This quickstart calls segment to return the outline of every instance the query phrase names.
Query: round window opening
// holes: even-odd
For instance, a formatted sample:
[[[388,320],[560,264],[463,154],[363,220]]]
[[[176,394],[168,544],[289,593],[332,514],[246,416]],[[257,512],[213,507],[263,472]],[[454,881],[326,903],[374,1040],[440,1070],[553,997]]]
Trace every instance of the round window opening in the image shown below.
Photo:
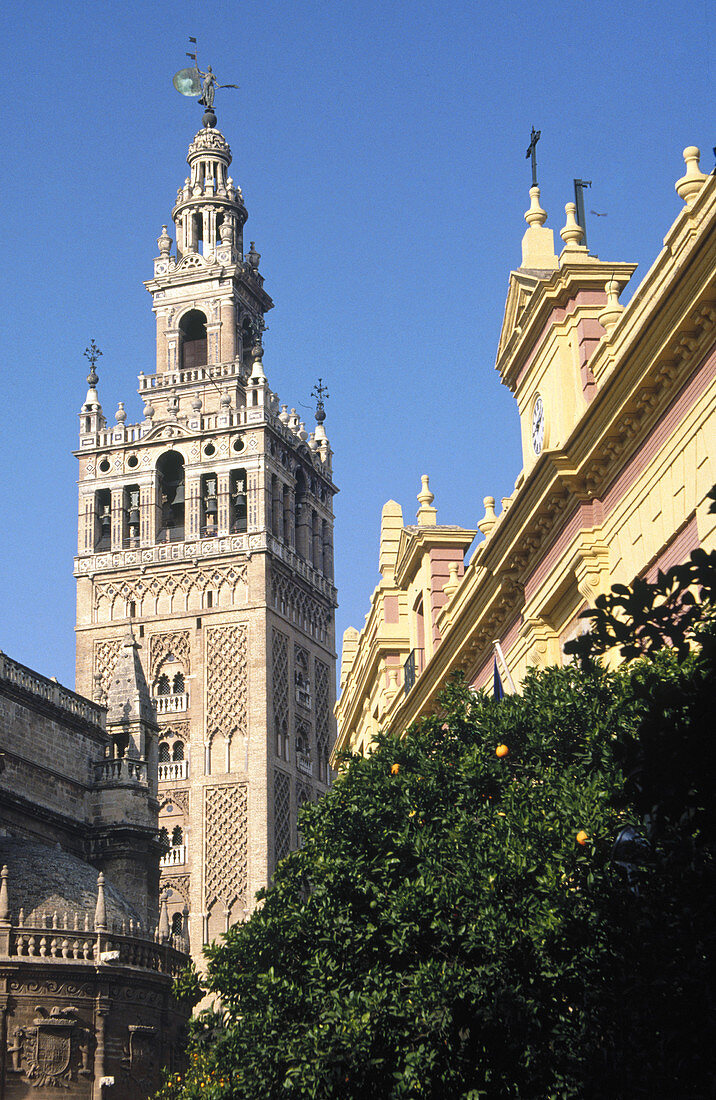
[[[204,454],[210,457],[214,455],[216,451],[214,444],[210,443],[205,446],[204,450]]]
[[[110,462],[105,457],[99,464],[99,470],[103,473],[109,472],[110,468]]]
[[[132,455],[127,459],[127,464],[129,468],[134,469],[138,464],[138,459],[136,455]]]
[[[240,452],[244,449],[245,445],[244,440],[240,438],[238,438],[233,441],[232,448],[234,452]]]

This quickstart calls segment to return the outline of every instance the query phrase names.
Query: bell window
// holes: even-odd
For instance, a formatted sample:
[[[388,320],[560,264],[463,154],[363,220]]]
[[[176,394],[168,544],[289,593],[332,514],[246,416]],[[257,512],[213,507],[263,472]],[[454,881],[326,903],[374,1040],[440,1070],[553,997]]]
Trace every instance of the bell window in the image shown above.
[[[202,535],[211,536],[216,535],[218,528],[218,502],[217,479],[215,474],[202,476],[201,487],[202,513]],[[204,450],[209,452],[208,447]]]
[[[111,545],[111,493],[109,489],[97,491],[95,498],[95,550],[110,549]]]
[[[230,529],[232,533],[247,532],[247,481],[245,469],[231,470],[230,477]]]
[[[129,485],[124,490],[124,525],[123,540],[125,547],[138,547],[140,538],[140,490],[138,485]]]
[[[200,310],[191,310],[180,319],[179,330],[181,346],[181,369],[189,369],[202,366],[207,364],[207,340],[206,317]]]
[[[184,537],[185,504],[184,460],[181,454],[175,451],[164,452],[157,462],[158,486],[158,499],[161,511],[158,542],[182,541]]]

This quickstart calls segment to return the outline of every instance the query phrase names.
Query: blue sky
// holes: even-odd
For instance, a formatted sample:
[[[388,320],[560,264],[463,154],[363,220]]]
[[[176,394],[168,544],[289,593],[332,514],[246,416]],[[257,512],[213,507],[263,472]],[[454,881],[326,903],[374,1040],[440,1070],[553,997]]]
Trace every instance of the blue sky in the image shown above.
[[[154,330],[150,299],[141,282],[151,276],[157,236],[169,215],[202,110],[173,91],[171,75],[185,64],[188,35],[199,37],[200,60],[241,90],[217,95],[218,121],[234,152],[232,171],[250,211],[245,238],[256,240],[266,285],[276,304],[268,319],[264,367],[281,400],[309,416],[311,386],[322,375],[330,390],[327,424],[340,494],[336,501],[337,642],[348,624],[360,627],[376,582],[380,508],[393,497],[412,520],[422,473],[429,473],[440,522],[476,526],[484,495],[506,496],[521,468],[515,403],[493,369],[510,269],[518,266],[531,175],[525,153],[532,124],[541,130],[539,176],[549,225],[559,232],[575,175],[594,181],[585,205],[608,216],[589,220],[589,245],[601,258],[639,262],[634,286],[652,263],[681,204],[672,186],[683,170],[682,148],[697,143],[705,171],[713,169],[715,8],[711,0],[690,2],[472,3],[236,0],[152,2],[5,0],[0,17],[7,83],[3,109],[2,231],[5,291],[0,389],[2,483],[0,491],[2,609],[0,647],[13,657],[71,686],[74,681],[74,580],[77,414],[86,390],[84,349],[93,336],[101,347],[100,396],[109,419],[122,399],[131,422],[141,417],[135,376],[154,369]]]

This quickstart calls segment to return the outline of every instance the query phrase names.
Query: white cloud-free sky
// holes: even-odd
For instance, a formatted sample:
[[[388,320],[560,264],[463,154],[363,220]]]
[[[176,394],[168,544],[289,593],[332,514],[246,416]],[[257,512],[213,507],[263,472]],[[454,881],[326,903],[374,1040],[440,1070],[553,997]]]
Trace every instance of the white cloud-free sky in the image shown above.
[[[586,205],[590,246],[601,258],[639,262],[634,286],[650,266],[680,205],[672,184],[683,173],[682,148],[697,143],[705,172],[714,168],[714,6],[711,0],[468,3],[379,0],[218,0],[94,1],[5,0],[0,18],[5,73],[1,180],[3,280],[0,525],[0,647],[13,657],[70,686],[74,683],[74,580],[77,414],[86,391],[84,349],[94,336],[101,348],[99,396],[111,421],[119,400],[125,401],[130,423],[141,418],[136,375],[154,370],[154,324],[144,280],[151,277],[157,238],[186,174],[186,149],[201,122],[201,107],[173,91],[171,76],[187,63],[188,35],[199,38],[199,59],[241,90],[218,92],[216,108],[249,213],[245,240],[255,239],[268,292],[277,304],[269,316],[264,367],[281,400],[310,419],[310,390],[321,375],[330,389],[326,421],[340,493],[336,501],[337,642],[348,624],[361,628],[377,574],[377,544],[381,506],[394,497],[412,521],[422,473],[429,473],[440,522],[476,526],[484,495],[508,495],[521,466],[515,403],[493,369],[510,269],[518,266],[531,176],[525,153],[532,125],[543,131],[538,150],[542,201],[558,239],[575,176],[593,180]]]

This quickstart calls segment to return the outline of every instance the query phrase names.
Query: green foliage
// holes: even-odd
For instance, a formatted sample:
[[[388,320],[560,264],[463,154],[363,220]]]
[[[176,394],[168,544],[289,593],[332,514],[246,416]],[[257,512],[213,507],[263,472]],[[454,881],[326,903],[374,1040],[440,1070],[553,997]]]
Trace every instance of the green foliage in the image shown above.
[[[672,607],[688,611],[688,644],[663,645],[680,623],[641,631],[639,645],[648,656],[610,673],[588,657],[579,665],[529,672],[520,694],[497,703],[454,681],[444,691],[441,713],[399,739],[381,736],[371,756],[347,758],[344,772],[324,799],[301,812],[304,846],[281,863],[258,911],[209,950],[209,988],[221,997],[221,1010],[202,1014],[194,1024],[188,1074],[168,1081],[161,1100],[389,1098],[564,1100],[710,1096],[713,1066],[714,850],[714,626],[676,585]],[[648,857],[628,875],[614,859],[614,840],[629,823],[648,841]],[[605,645],[614,635],[606,617],[648,605],[645,595],[621,592],[594,619]],[[703,586],[703,558],[693,562]]]
[[[659,571],[655,583],[638,577],[630,588],[621,584],[614,585],[610,594],[597,596],[594,607],[581,614],[590,623],[589,632],[566,644],[564,651],[584,659],[601,655],[618,646],[620,655],[627,659],[651,655],[666,646],[675,649],[683,660],[694,643],[707,611],[711,613],[716,604],[716,551],[706,552],[700,548],[692,552],[689,561],[672,567],[665,572]],[[716,513],[716,486],[708,495],[712,502],[708,511]]]
[[[190,962],[178,975],[173,981],[173,992],[176,999],[179,1003],[187,1007],[192,1008],[200,1002],[204,995],[204,990],[194,963]]]

